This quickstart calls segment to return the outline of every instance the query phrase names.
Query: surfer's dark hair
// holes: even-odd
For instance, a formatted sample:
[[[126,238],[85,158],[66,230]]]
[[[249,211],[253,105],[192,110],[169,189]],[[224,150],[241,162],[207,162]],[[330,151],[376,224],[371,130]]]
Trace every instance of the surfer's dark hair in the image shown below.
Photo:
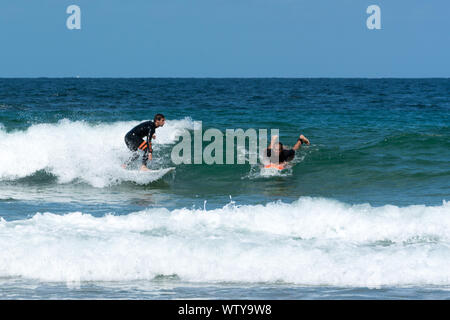
[[[165,119],[165,116],[162,114],[156,114],[154,117],[154,121],[158,121],[162,119]]]

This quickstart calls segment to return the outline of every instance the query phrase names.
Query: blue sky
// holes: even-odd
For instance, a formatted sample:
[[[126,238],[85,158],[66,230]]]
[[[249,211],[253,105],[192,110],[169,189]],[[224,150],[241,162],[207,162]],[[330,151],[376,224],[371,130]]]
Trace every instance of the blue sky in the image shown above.
[[[268,77],[450,77],[450,1],[446,0],[338,0],[120,0],[42,0],[38,1],[20,0],[0,1],[0,77]],[[66,26],[68,15],[65,10],[71,3],[81,7],[81,30],[68,30]],[[373,3],[381,7],[381,30],[368,30],[366,8]]]

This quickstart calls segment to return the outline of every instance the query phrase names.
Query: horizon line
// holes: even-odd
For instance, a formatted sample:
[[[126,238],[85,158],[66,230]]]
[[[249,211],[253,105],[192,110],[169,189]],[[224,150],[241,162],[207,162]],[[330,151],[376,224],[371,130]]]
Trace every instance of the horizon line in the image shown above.
[[[18,77],[0,76],[0,79],[450,79],[450,76],[445,77],[445,76],[416,77],[398,77],[394,76],[366,77],[345,77],[347,76],[331,77],[316,76],[310,77],[281,77],[277,76],[257,77],[247,76],[241,77],[229,76],[231,77],[211,76],[204,77],[186,76],[167,76],[169,77],[161,76],[147,76],[149,77],[135,76],[130,77],[128,76],[88,76],[84,77],[78,76],[63,76],[59,77],[47,76],[23,76]]]

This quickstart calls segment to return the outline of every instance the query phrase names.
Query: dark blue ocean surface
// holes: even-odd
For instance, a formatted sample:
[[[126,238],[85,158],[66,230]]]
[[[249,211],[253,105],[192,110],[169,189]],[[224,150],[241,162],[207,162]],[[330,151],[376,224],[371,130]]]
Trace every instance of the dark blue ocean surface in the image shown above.
[[[404,293],[406,297],[427,298],[425,291],[433,292],[433,297],[445,298],[450,276],[446,270],[450,259],[450,160],[450,79],[48,79],[37,79],[0,79],[0,280],[7,289],[0,297],[85,298],[91,297],[128,298],[147,298],[226,297],[228,292],[243,298],[310,298],[351,297],[394,298]],[[178,134],[186,129],[192,134],[196,121],[201,121],[204,129],[279,129],[281,143],[293,146],[301,133],[312,142],[297,152],[291,168],[279,174],[263,174],[257,164],[173,164],[171,150],[179,141]],[[156,131],[152,169],[175,167],[174,171],[164,176],[144,177],[119,167],[130,156],[122,137],[137,123],[154,118],[155,113],[164,113],[167,124]],[[292,296],[281,295],[282,288],[292,288]],[[79,290],[93,285],[93,290]],[[129,288],[119,294],[120,287]],[[39,288],[35,293],[29,286]]]

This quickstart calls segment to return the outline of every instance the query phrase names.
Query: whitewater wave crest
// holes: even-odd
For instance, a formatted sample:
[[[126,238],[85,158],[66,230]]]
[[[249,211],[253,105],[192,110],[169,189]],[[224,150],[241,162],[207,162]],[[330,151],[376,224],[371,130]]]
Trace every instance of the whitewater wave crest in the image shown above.
[[[124,173],[120,165],[131,155],[124,142],[124,136],[131,128],[140,122],[134,121],[94,124],[81,121],[70,121],[66,119],[54,124],[35,124],[24,130],[8,132],[0,125],[0,180],[14,180],[30,176],[42,171],[56,177],[59,183],[66,183],[77,181],[87,183],[95,187],[103,187],[127,181],[141,182],[133,179],[133,175]],[[189,118],[178,120],[167,120],[165,126],[156,130],[156,138],[154,142],[154,149],[156,153],[162,146],[175,143],[177,135],[184,129],[193,129],[194,122]],[[158,167],[170,167],[170,155],[163,154]]]
[[[238,205],[231,203],[225,207],[212,210],[153,208],[127,215],[95,217],[86,213],[76,212],[60,215],[49,213],[38,213],[27,219],[11,221],[0,220],[0,277],[23,277],[51,281],[124,281],[142,279],[150,280],[162,275],[175,275],[184,281],[205,282],[281,282],[308,285],[364,286],[370,287],[388,285],[450,285],[450,203],[445,201],[439,206],[416,205],[405,207],[390,205],[374,207],[367,204],[351,205],[329,199],[304,197],[292,203],[275,202],[264,205]]]

